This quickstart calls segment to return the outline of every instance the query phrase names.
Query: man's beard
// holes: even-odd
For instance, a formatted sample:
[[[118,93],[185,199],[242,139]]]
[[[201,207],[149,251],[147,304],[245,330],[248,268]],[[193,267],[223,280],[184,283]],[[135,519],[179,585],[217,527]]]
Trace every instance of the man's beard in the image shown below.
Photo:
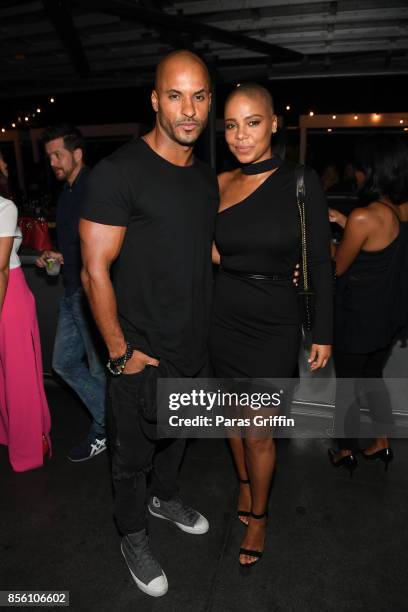
[[[58,169],[61,172],[57,173],[54,169],[54,174],[57,181],[62,182],[68,181],[70,177],[74,171],[76,167],[77,166],[72,166],[71,170],[66,170],[62,168]]]
[[[201,122],[194,120],[192,121],[184,120],[177,123],[192,124],[198,127],[195,131],[190,134],[186,133],[185,135],[180,135],[175,131],[179,124],[174,125],[165,118],[159,114],[159,120],[160,124],[170,139],[179,144],[185,146],[190,146],[194,145],[205,128],[207,122]]]
[[[67,180],[67,174],[63,169],[62,172],[58,172],[54,171],[54,173],[56,180],[62,182]]]

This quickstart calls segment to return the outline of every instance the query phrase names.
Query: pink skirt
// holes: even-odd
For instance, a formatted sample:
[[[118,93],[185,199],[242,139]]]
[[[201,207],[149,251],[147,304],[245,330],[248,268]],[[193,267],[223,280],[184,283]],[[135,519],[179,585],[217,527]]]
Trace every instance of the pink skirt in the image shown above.
[[[0,318],[0,443],[8,446],[10,463],[14,471],[21,472],[43,466],[43,435],[49,440],[51,420],[43,383],[43,372],[40,339],[36,314],[35,300],[27,284],[21,267],[10,271],[6,296]]]

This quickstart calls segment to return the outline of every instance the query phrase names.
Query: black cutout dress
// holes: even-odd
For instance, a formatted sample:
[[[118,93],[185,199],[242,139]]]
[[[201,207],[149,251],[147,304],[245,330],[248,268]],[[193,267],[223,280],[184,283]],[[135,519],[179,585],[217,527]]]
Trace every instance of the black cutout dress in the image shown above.
[[[215,283],[210,344],[213,365],[216,377],[277,378],[289,378],[294,374],[297,364],[301,334],[299,299],[292,278],[296,263],[300,262],[300,230],[296,200],[295,163],[285,162],[265,180],[257,190],[238,203],[220,212],[216,222],[215,240],[221,257],[221,264]],[[314,327],[312,331],[313,343],[332,344],[333,279],[330,252],[330,227],[326,200],[318,177],[312,169],[305,168],[306,209],[310,276],[317,295]],[[275,275],[285,280],[259,280],[238,276],[228,271],[271,276]]]

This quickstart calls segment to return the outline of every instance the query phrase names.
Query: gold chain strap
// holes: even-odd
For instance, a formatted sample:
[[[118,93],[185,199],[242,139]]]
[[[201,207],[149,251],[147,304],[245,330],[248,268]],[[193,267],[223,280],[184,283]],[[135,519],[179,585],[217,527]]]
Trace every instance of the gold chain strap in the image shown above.
[[[297,178],[297,204],[299,213],[301,229],[302,262],[303,284],[304,291],[308,291],[309,287],[308,275],[307,258],[307,251],[306,228],[305,199],[305,195],[304,180],[303,174],[298,173]]]

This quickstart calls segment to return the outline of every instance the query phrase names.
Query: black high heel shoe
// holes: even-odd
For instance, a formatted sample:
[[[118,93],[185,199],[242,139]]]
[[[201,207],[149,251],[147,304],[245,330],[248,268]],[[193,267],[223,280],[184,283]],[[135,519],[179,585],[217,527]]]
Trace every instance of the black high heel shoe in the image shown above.
[[[240,510],[238,508],[237,513],[238,518],[244,525],[248,526],[246,522],[242,520],[242,517],[248,517],[252,514],[251,513],[250,511]],[[238,479],[240,484],[250,484],[250,482],[251,481],[247,480]]]
[[[248,563],[242,563],[239,560],[239,564],[242,570],[247,571],[251,568],[258,563],[263,554],[263,550],[261,551],[254,550],[241,548],[239,554],[247,555],[255,558],[255,561]],[[250,511],[249,515],[256,520],[260,520],[267,516],[267,512],[258,515],[251,512]]]
[[[365,453],[364,450],[361,450],[361,454],[366,460],[371,461],[379,460],[383,461],[384,465],[384,471],[387,471],[389,463],[393,460],[394,456],[393,449],[390,447],[385,448],[370,454]]]
[[[351,478],[353,475],[353,471],[357,468],[358,464],[356,457],[353,454],[347,455],[336,461],[335,458],[337,454],[333,449],[328,449],[329,460],[333,466],[337,468],[342,466],[348,470]]]

